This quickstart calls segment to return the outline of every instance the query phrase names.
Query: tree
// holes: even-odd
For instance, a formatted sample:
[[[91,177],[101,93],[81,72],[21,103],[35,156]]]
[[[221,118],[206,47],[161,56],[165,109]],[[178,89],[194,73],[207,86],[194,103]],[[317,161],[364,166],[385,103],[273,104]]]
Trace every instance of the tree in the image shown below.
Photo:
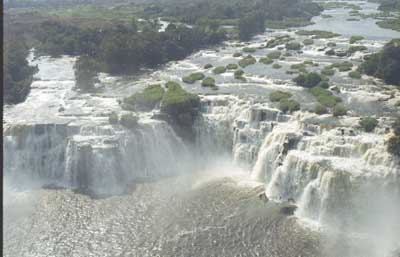
[[[76,83],[76,87],[82,90],[83,91],[88,92],[94,90],[94,85],[97,80],[96,76],[97,74],[98,66],[97,62],[93,59],[87,56],[80,56],[76,62],[74,67],[75,71]]]

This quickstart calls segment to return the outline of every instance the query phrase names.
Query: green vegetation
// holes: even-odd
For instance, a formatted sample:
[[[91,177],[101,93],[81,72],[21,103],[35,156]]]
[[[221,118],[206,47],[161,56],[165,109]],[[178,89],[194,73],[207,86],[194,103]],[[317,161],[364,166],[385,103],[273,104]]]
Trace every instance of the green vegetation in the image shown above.
[[[348,61],[343,61],[345,62],[341,62],[335,63],[330,66],[327,67],[336,68],[341,72],[350,71],[352,69],[353,65],[352,63]]]
[[[273,51],[275,52],[268,53],[267,56],[269,59],[279,59],[281,56],[281,52],[279,51]]]
[[[109,122],[109,123],[113,125],[118,123],[119,120],[118,115],[116,112],[112,112],[109,116],[108,118]]]
[[[214,67],[213,72],[215,74],[221,74],[226,72],[226,68],[223,66],[219,66],[215,68]]]
[[[265,26],[268,28],[273,29],[284,29],[294,27],[301,27],[314,24],[313,22],[306,18],[300,18],[302,17],[298,18],[286,18],[282,20],[268,20],[265,22]]]
[[[34,67],[31,67],[26,60],[26,58],[29,53],[27,46],[18,40],[14,42],[4,42],[4,49],[3,86],[3,97],[4,103],[9,104],[16,104],[24,101],[29,93],[30,91],[31,85],[33,78],[33,74],[38,70]]]
[[[368,75],[377,77],[384,80],[386,83],[395,85],[400,86],[400,39],[394,39],[385,45],[384,49],[378,53],[368,56],[364,63],[360,66],[360,70],[364,73]]]
[[[310,45],[314,44],[314,40],[312,39],[307,38],[303,40],[303,44],[306,45]]]
[[[85,92],[89,92],[93,90],[94,90],[94,84],[98,81],[97,76],[98,65],[96,61],[94,59],[87,56],[80,56],[77,60],[74,67],[76,82],[76,87]]]
[[[255,64],[257,61],[253,56],[249,55],[243,58],[239,61],[239,66],[243,68],[247,67],[247,66]]]
[[[350,44],[353,44],[364,39],[364,37],[362,36],[351,36],[350,40],[349,41]]]
[[[178,105],[187,105],[185,104],[193,105],[191,104],[197,105],[200,101],[198,96],[189,93],[184,90],[178,83],[170,81],[166,83],[166,86],[167,90],[164,94],[161,101],[161,111],[165,111]]]
[[[204,79],[205,75],[204,74],[200,72],[195,72],[197,73],[193,73],[188,76],[183,77],[182,80],[184,82],[189,84],[193,84],[195,81]]]
[[[365,117],[360,119],[359,124],[364,130],[366,132],[372,132],[378,124],[379,123],[378,120],[372,117]]]
[[[333,96],[332,92],[323,88],[319,86],[317,86],[310,89],[310,92],[316,99],[320,104],[326,107],[332,108],[333,107],[338,103],[341,102],[341,98],[339,97]]]
[[[382,28],[396,30],[396,31],[400,31],[400,18],[390,18],[392,19],[387,19],[380,21],[376,22],[377,25]]]
[[[317,86],[322,80],[322,78],[318,73],[312,72],[311,73],[303,74],[298,75],[297,77],[292,80],[295,82],[296,82],[296,84],[303,87],[310,88]]]
[[[344,105],[340,104],[337,104],[333,109],[333,116],[336,117],[343,116],[347,114],[347,109]]]
[[[291,93],[278,90],[279,91],[272,91],[274,92],[270,93],[269,98],[271,102],[279,102],[284,99],[289,99],[292,95]]]
[[[266,47],[269,48],[273,48],[280,45],[283,45],[293,40],[289,35],[282,35],[284,36],[279,36],[268,41]]]
[[[267,57],[263,57],[259,59],[259,62],[267,65],[272,64],[274,61],[271,59]]]
[[[276,63],[275,62],[272,66],[273,69],[279,69],[283,67],[280,65],[281,64]]]
[[[133,129],[133,128],[137,127],[138,123],[138,117],[131,113],[127,113],[129,114],[123,114],[120,119],[120,121],[119,121],[121,125],[129,129]]]
[[[315,107],[314,112],[319,115],[325,114],[329,112],[328,111],[327,108],[323,105],[318,103]]]
[[[233,57],[241,57],[242,55],[243,54],[239,52],[235,52],[233,55]]]
[[[255,48],[251,47],[244,47],[242,50],[243,52],[248,53],[253,53],[257,50]]]
[[[347,53],[352,54],[353,54],[358,51],[366,51],[367,49],[367,47],[363,46],[350,46],[348,50],[347,49]]]
[[[211,77],[207,77],[204,79],[203,80],[201,85],[204,87],[216,88],[215,79]]]
[[[357,79],[361,79],[361,73],[358,71],[350,71],[352,72],[348,72],[350,73],[348,74],[350,78]]]
[[[122,108],[128,110],[134,110],[138,109],[143,110],[149,110],[153,109],[158,102],[160,102],[164,94],[164,90],[162,86],[157,84],[155,85],[150,85],[146,87],[143,91],[134,93],[134,94],[130,96],[123,99],[123,103]]]
[[[286,113],[287,112],[293,112],[299,110],[300,110],[300,105],[297,101],[289,99],[285,99],[285,98],[281,100],[279,104],[279,108],[282,112]]]
[[[389,138],[387,142],[387,151],[394,155],[400,156],[400,117],[399,119],[398,117],[392,125],[392,129],[393,133],[392,134]]]
[[[324,9],[328,10],[329,9],[333,9],[342,8],[356,10],[361,10],[361,7],[355,4],[350,3],[346,2],[338,2],[328,1],[330,2],[325,2],[321,3],[321,5]]]
[[[234,73],[235,80],[236,79],[245,81],[244,80],[246,79],[242,76],[244,75],[244,71],[240,69],[238,71],[237,69]]]
[[[287,50],[299,50],[303,47],[300,43],[296,42],[290,42],[285,45],[285,46]]]
[[[227,70],[234,70],[238,69],[238,65],[236,64],[231,63],[233,64],[228,64],[226,67]]]
[[[335,47],[338,45],[334,42],[328,42],[327,45],[329,47]]]
[[[209,69],[213,67],[213,65],[211,64],[206,64],[204,67],[204,69]]]
[[[305,31],[307,30],[300,30],[295,33],[302,36],[312,36],[313,39],[332,38],[340,36],[339,34],[327,31],[317,30]]]

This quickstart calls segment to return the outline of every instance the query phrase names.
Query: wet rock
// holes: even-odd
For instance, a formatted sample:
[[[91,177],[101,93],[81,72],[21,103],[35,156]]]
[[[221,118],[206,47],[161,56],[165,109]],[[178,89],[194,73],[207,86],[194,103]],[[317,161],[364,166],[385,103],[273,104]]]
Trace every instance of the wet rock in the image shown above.
[[[270,200],[269,199],[266,195],[265,192],[262,192],[258,194],[258,198],[264,202],[266,203]]]
[[[281,213],[289,216],[294,215],[295,210],[296,212],[297,206],[293,205],[289,205],[281,207],[280,211]]]

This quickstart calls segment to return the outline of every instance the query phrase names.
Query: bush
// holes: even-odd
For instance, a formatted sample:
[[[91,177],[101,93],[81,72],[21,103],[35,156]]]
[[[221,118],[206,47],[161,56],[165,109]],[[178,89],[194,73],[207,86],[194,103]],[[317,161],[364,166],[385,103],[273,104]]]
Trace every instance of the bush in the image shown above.
[[[321,74],[327,76],[333,76],[335,74],[335,70],[331,67],[327,66],[326,68],[325,66],[323,70],[322,68]]]
[[[233,55],[233,57],[241,57],[242,55],[243,54],[239,52],[235,52]]]
[[[306,45],[310,45],[314,44],[314,40],[312,39],[307,39],[309,38],[305,39],[304,38],[303,44]]]
[[[276,63],[272,65],[272,68],[277,69],[279,69],[283,67],[279,64]]]
[[[319,115],[326,114],[328,111],[326,107],[321,104],[317,104],[315,107],[314,112]]]
[[[293,100],[286,99],[282,99],[279,104],[279,108],[282,112],[286,113],[287,112],[293,112],[299,110],[300,110],[300,105],[297,101]]]
[[[279,59],[281,56],[281,52],[279,51],[276,51],[272,52],[268,54],[267,55],[268,58],[271,59]]]
[[[123,114],[120,119],[120,124],[125,127],[130,129],[135,128],[138,124],[138,117],[136,116],[131,113],[127,114]]]
[[[285,45],[285,46],[287,50],[299,50],[303,47],[302,46],[300,43],[296,42],[290,42]]]
[[[349,40],[350,44],[353,44],[357,42],[358,41],[360,41],[364,39],[364,37],[362,36],[351,36],[350,41]]]
[[[191,94],[185,91],[179,84],[175,82],[170,81],[166,83],[167,90],[164,95],[161,101],[161,110],[167,112],[172,109],[175,109],[176,106],[192,106],[197,105],[200,101],[199,97],[197,95]]]
[[[387,148],[388,152],[394,155],[399,156],[400,156],[400,136],[393,135],[388,139],[387,144]]]
[[[359,125],[367,132],[372,132],[378,124],[378,120],[372,117],[364,117],[366,118],[361,118],[360,122],[359,120]]]
[[[347,108],[341,104],[337,104],[333,109],[333,116],[336,117],[343,116],[347,114]]]
[[[311,73],[303,74],[301,74],[292,80],[297,84],[297,85],[308,88],[311,88],[318,85],[322,80],[322,78],[318,73],[312,72]]]
[[[283,99],[287,99],[291,97],[292,95],[291,93],[278,90],[279,91],[275,91],[271,93],[270,92],[269,98],[271,102],[279,102]]]
[[[197,73],[193,73],[188,76],[182,78],[182,81],[189,84],[193,84],[195,81],[204,79],[205,75],[204,74],[200,72],[195,72]]]
[[[351,46],[347,51],[348,54],[353,54],[358,51],[366,51],[367,49],[367,47],[363,46]]]
[[[356,71],[350,71],[352,72],[348,72],[350,73],[348,74],[350,78],[357,79],[361,79],[361,75],[360,72]]]
[[[296,34],[303,36],[314,36],[312,37],[316,39],[325,38],[331,38],[340,36],[341,35],[332,32],[319,30],[314,30],[308,31],[304,30],[301,30],[296,32]]]
[[[253,53],[257,50],[255,48],[249,47],[244,47],[242,50],[243,52],[248,53]]]
[[[338,103],[341,102],[341,98],[339,97],[334,96],[331,92],[319,86],[317,86],[310,89],[310,93],[313,94],[317,101],[324,106],[332,108],[333,107]]]
[[[331,67],[336,68],[341,72],[346,71],[350,71],[353,66],[353,64],[352,63],[348,61],[344,61],[344,62],[335,63],[331,65]]]
[[[236,64],[228,64],[226,68],[228,70],[234,70],[238,69],[238,65]]]
[[[128,97],[123,99],[124,106],[123,104],[122,109],[133,110],[137,108],[146,110],[153,109],[157,103],[161,100],[164,94],[164,90],[161,85],[149,85],[149,86],[145,88],[142,92],[137,92],[132,95]]]
[[[201,85],[204,87],[216,87],[215,83],[215,79],[211,77],[207,77],[204,79],[203,80]]]
[[[118,114],[116,112],[112,112],[109,116],[108,119],[110,124],[117,124],[119,119],[118,118]]]
[[[236,79],[244,80],[243,75],[244,75],[244,71],[240,69],[238,71],[237,69],[234,73],[235,80]]]
[[[213,65],[211,64],[206,64],[204,67],[204,69],[209,69],[213,67]]]
[[[267,57],[263,57],[259,59],[259,62],[267,65],[270,64],[274,63],[273,62],[273,60]]]
[[[243,69],[244,68],[248,66],[256,63],[257,62],[255,58],[253,56],[249,55],[246,57],[245,57],[239,61],[239,67],[240,65]]]
[[[321,81],[318,85],[318,87],[320,87],[324,89],[328,89],[330,86],[329,82],[325,81]]]
[[[219,66],[215,68],[214,67],[213,72],[215,74],[221,74],[226,72],[226,68],[223,66]]]

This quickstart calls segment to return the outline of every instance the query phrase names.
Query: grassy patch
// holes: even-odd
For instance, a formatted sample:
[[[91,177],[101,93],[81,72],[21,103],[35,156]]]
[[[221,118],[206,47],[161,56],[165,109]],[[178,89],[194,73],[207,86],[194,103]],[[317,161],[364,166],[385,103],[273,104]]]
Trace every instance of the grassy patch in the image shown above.
[[[351,36],[350,40],[349,41],[350,44],[353,44],[364,39],[364,37],[362,36]]]
[[[209,69],[213,67],[213,65],[211,64],[206,64],[204,67],[204,69]]]
[[[292,80],[298,85],[303,87],[310,88],[317,86],[322,80],[322,78],[318,73],[312,72],[311,73],[303,74],[301,74]]]
[[[215,79],[211,77],[207,77],[204,79],[203,80],[201,85],[204,87],[216,88],[214,87],[216,87],[215,80]]]
[[[282,99],[279,103],[279,109],[283,112],[293,112],[299,110],[300,110],[300,105],[297,101],[289,99]]]
[[[161,102],[162,109],[167,109],[172,106],[175,105],[186,103],[198,102],[200,98],[196,95],[189,93],[183,89],[182,88],[178,83],[174,82],[167,82],[166,84],[167,90],[164,95]]]
[[[347,49],[347,53],[352,54],[353,54],[358,51],[366,51],[367,49],[367,47],[361,45],[359,46],[350,46],[348,50]]]
[[[123,109],[132,110],[137,109],[135,108],[142,109],[153,109],[157,103],[161,100],[165,92],[161,85],[149,85],[149,86],[145,88],[142,92],[137,92],[132,95],[128,97],[123,99],[123,103],[122,107]]]
[[[285,46],[287,50],[300,50],[303,46],[298,42],[290,42],[285,45]]]
[[[315,107],[314,110],[315,113],[319,115],[325,114],[329,112],[328,111],[327,108],[323,105],[318,103]]]
[[[347,109],[344,105],[340,104],[337,104],[333,109],[333,116],[336,117],[342,116],[346,115],[348,110]]]
[[[239,62],[239,66],[243,68],[247,67],[247,66],[255,64],[257,61],[253,56],[249,55],[249,56],[242,58]]]
[[[284,29],[292,27],[300,27],[315,24],[306,18],[287,18],[283,20],[268,20],[265,22],[265,26],[268,28],[273,29]]]
[[[386,20],[376,22],[377,25],[382,28],[395,30],[396,31],[400,31],[400,18],[397,18],[393,19],[384,19]]]
[[[314,40],[312,39],[306,38],[308,39],[304,39],[303,42],[304,45],[310,45],[314,44]]]
[[[253,53],[257,50],[255,48],[249,47],[244,47],[242,50],[243,52],[248,53]]]
[[[259,62],[264,64],[268,65],[273,63],[273,60],[267,57],[263,57],[259,59]]]
[[[331,38],[332,38],[340,36],[340,34],[335,33],[327,31],[317,30],[313,30],[309,31],[305,30],[301,30],[296,32],[297,35],[306,36],[312,36],[313,39],[319,39],[326,38],[324,39]]]
[[[360,122],[359,120],[359,124],[361,127],[366,132],[372,132],[378,124],[379,123],[378,120],[372,117],[363,117],[365,118],[361,118]]]
[[[357,71],[352,71],[348,73],[349,77],[355,79],[361,79],[361,73]]]
[[[282,68],[282,65],[281,65],[277,63],[273,64],[272,67],[274,69],[278,69]]]
[[[278,59],[280,58],[282,53],[279,51],[273,51],[275,52],[268,53],[267,56],[268,58],[273,59]]]
[[[287,99],[291,97],[293,95],[289,92],[286,92],[278,90],[279,91],[275,91],[271,93],[270,92],[269,98],[271,102],[279,102],[283,99]]]
[[[238,65],[236,64],[228,64],[226,67],[227,70],[234,70],[238,69]]]
[[[184,82],[189,84],[193,84],[195,81],[204,79],[205,75],[204,74],[200,72],[195,72],[197,73],[193,73],[188,76],[183,77],[182,80]]]
[[[215,68],[214,67],[213,72],[215,74],[221,74],[226,72],[226,68],[223,66],[219,66]]]

